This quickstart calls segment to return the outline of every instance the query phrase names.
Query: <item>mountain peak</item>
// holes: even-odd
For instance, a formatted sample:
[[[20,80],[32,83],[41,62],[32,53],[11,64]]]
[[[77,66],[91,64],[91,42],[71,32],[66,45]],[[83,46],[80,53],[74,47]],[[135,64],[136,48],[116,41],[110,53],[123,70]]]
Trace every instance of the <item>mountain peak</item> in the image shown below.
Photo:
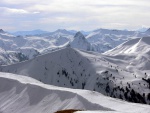
[[[90,50],[90,45],[91,47],[90,43],[89,43],[81,32],[77,32],[74,37],[74,40],[70,43],[71,47],[85,50]]]
[[[74,36],[74,40],[79,41],[86,41],[86,39],[84,35],[79,31],[80,32],[77,32]]]
[[[4,33],[4,30],[2,29],[0,29],[0,33]]]
[[[56,32],[56,34],[59,33],[67,34],[71,35],[73,34],[65,29],[59,29],[55,31],[51,34],[55,34]]]
[[[59,29],[55,31],[53,32],[55,33],[68,33],[68,31],[64,29]]]
[[[55,31],[59,32],[66,32],[68,30],[64,29],[59,29]]]
[[[74,38],[81,37],[83,39],[85,39],[84,35],[80,32],[80,31],[76,33],[74,37]]]

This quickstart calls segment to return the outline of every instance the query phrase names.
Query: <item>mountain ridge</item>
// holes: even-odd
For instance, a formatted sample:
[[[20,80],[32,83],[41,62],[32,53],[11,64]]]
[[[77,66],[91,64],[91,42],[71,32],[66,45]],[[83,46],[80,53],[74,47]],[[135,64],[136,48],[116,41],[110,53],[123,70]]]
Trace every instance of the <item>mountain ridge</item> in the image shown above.
[[[149,86],[148,82],[147,82],[142,79],[147,79],[145,76],[144,72],[140,71],[138,71],[135,69],[133,73],[119,66],[115,63],[111,62],[108,57],[97,53],[93,54],[92,52],[86,52],[68,47],[63,49],[59,50],[43,55],[37,57],[31,60],[27,61],[17,64],[6,66],[1,66],[0,69],[3,72],[7,72],[11,73],[24,75],[32,77],[44,83],[58,86],[71,88],[86,89],[94,91],[97,91],[105,95],[126,100],[132,102],[145,103],[150,104],[149,94],[150,96]],[[113,60],[112,57],[111,60]],[[125,94],[128,93],[128,95]]]

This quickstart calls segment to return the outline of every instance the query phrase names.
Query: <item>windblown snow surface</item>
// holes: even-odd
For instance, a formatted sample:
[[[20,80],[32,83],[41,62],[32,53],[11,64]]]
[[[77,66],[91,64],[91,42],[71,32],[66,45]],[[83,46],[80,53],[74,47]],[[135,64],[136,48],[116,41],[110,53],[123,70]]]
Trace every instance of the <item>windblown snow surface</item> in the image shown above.
[[[109,97],[107,97],[99,93],[92,91],[85,90],[73,89],[58,87],[50,85],[46,85],[32,78],[19,75],[17,75],[6,73],[0,73],[0,113],[53,113],[59,110],[72,109],[76,109],[85,110],[85,113],[97,113],[148,113],[150,112],[150,108],[148,105],[144,105],[140,104],[130,103]],[[77,113],[81,113],[83,112],[79,112]],[[90,110],[89,112],[87,111]]]

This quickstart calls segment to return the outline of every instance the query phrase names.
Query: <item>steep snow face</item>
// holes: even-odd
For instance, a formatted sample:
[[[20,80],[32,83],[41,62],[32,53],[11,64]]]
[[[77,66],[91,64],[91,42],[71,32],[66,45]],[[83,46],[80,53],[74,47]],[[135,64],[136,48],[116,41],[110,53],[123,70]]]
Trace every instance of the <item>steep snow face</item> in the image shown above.
[[[94,110],[93,113],[99,113],[103,112],[108,113],[125,113],[132,113],[144,113],[149,113],[150,109],[150,107],[147,105],[138,104],[125,102],[118,99],[114,99],[109,97],[107,97],[99,93],[91,91],[75,89],[73,89],[58,87],[50,85],[46,85],[32,78],[19,75],[15,75],[6,73],[0,73],[0,112],[9,113],[53,113],[59,110],[74,109],[86,110],[83,112],[91,113],[91,110]]]
[[[70,46],[74,48],[76,48],[86,50],[88,51],[91,50],[91,46],[90,43],[89,43],[81,32],[77,32],[74,37],[73,41],[71,43],[70,41]]]
[[[141,38],[133,39],[129,41],[128,41],[113,49],[103,54],[119,59],[124,60],[127,62],[126,67],[129,71],[133,71],[134,69],[141,70],[142,70],[148,73],[150,72],[150,61],[149,63],[150,55],[150,37],[145,37]]]
[[[64,87],[83,89],[85,89],[97,91],[109,96],[122,99],[133,102],[145,103],[150,104],[150,97],[149,99],[150,94],[148,78],[143,71],[132,70],[135,72],[130,72],[121,66],[117,66],[121,62],[123,66],[123,62],[119,61],[114,58],[102,55],[97,53],[89,52],[82,51],[68,47],[60,50],[58,50],[48,54],[42,55],[31,60],[17,64],[6,66],[1,66],[0,69],[1,71],[6,72],[15,73],[32,77],[44,83]]]

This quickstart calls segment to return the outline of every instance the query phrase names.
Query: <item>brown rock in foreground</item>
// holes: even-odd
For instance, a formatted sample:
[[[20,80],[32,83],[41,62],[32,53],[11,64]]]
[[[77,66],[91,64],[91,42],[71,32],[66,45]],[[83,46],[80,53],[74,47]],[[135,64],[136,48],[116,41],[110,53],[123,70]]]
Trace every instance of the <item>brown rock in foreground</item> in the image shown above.
[[[63,110],[55,112],[56,113],[73,113],[77,111],[82,111],[80,110],[68,109],[70,110]]]

